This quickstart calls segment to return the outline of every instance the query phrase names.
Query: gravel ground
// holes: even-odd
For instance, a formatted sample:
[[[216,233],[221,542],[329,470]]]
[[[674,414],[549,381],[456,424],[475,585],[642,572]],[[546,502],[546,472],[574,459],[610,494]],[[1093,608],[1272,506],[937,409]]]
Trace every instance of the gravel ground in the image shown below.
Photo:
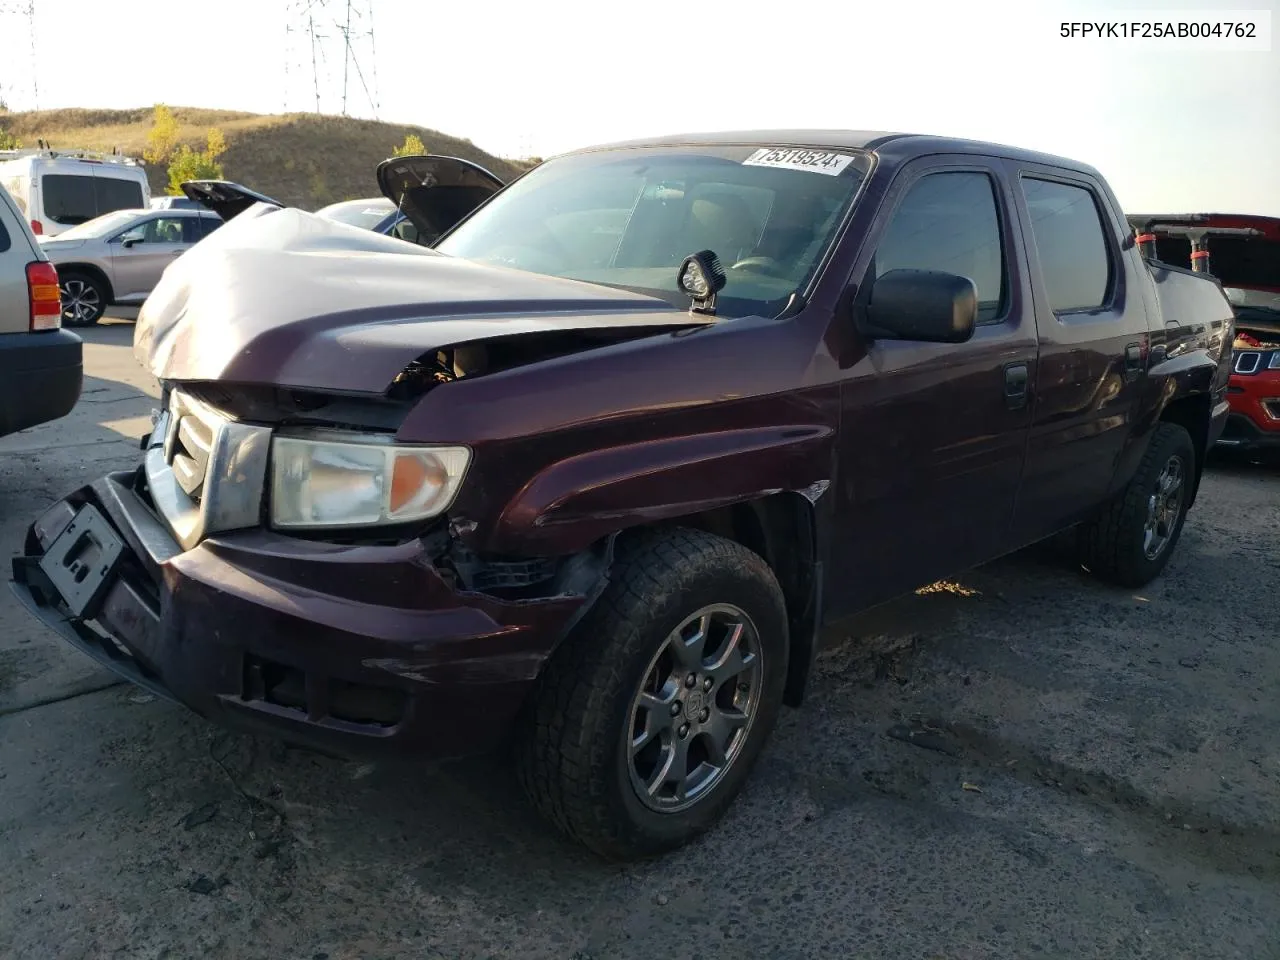
[[[381,767],[340,762],[221,730],[114,680],[28,618],[5,591],[0,598],[0,919],[0,957],[178,958],[593,958],[1128,958],[1280,958],[1280,657],[1275,644],[1280,606],[1280,468],[1239,463],[1212,467],[1168,573],[1139,596],[1099,586],[1050,543],[967,574],[944,590],[911,596],[834,630],[807,706],[785,715],[749,786],[722,826],[694,846],[653,864],[608,867],[550,834],[523,805],[501,761]],[[0,538],[11,553],[40,506],[109,470],[134,463],[154,388],[130,356],[131,323],[110,323],[88,334],[85,400],[68,420],[0,441]]]

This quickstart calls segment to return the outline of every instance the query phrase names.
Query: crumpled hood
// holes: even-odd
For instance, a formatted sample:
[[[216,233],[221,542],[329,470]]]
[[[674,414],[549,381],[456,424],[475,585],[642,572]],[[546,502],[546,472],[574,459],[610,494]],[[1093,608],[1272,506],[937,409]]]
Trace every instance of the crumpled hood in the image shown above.
[[[654,298],[596,285],[477,264],[291,208],[281,209],[259,204],[236,217],[171,264],[141,309],[134,335],[134,355],[158,380],[220,381],[352,393],[383,393],[405,366],[426,352],[461,343],[532,332],[610,328],[682,328],[713,322]]]

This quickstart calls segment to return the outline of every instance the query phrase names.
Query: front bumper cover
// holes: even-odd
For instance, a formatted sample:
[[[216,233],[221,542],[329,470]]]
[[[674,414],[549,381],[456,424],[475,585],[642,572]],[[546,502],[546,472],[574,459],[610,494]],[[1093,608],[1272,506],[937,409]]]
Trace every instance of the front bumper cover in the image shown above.
[[[131,682],[229,727],[265,732],[338,755],[405,754],[441,757],[483,753],[502,742],[549,653],[586,603],[584,593],[554,593],[542,599],[509,601],[457,589],[436,569],[423,542],[346,546],[288,538],[258,529],[211,537],[185,551],[153,511],[141,470],[106,476],[52,506],[28,530],[24,554],[13,561],[13,589],[26,609],[73,645]],[[76,619],[39,562],[85,504],[96,508],[124,546],[92,606]]]

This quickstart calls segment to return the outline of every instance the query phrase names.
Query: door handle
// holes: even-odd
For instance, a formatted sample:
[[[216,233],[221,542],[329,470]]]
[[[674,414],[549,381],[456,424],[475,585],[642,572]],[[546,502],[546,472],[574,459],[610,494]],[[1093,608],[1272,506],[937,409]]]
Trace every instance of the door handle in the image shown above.
[[[1028,367],[1025,362],[1006,364],[1004,371],[1004,390],[1006,405],[1012,410],[1022,409],[1026,406],[1028,395],[1028,386],[1029,378]]]
[[[1125,346],[1124,368],[1126,379],[1131,380],[1142,372],[1144,367],[1144,353],[1142,343],[1132,343]]]

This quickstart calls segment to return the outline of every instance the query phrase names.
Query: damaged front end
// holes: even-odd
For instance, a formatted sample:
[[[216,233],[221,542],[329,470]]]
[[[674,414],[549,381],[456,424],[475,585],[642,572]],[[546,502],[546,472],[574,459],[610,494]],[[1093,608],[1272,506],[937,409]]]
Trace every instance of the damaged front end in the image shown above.
[[[444,514],[408,526],[281,532],[271,529],[271,441],[283,426],[318,421],[349,430],[392,429],[405,401],[339,398],[205,384],[170,387],[138,469],[107,476],[50,507],[29,529],[23,555],[13,561],[14,590],[29,611],[86,654],[139,685],[230,726],[272,732],[321,750],[350,756],[383,750],[445,757],[486,751],[500,743],[549,653],[603,584],[612,542],[562,558],[494,558],[478,556],[461,546]],[[234,394],[235,414],[217,402],[226,393]]]

